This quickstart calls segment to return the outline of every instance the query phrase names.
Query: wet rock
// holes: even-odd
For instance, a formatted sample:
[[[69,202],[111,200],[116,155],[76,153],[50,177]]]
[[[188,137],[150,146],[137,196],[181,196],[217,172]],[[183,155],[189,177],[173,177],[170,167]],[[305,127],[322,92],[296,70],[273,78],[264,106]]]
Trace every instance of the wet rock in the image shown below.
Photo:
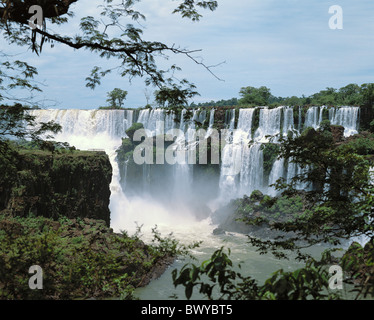
[[[213,235],[225,235],[226,233],[224,229],[220,228],[215,228],[213,231]]]
[[[212,213],[212,212],[208,206],[204,204],[198,204],[193,206],[193,211],[194,215],[198,220],[199,221],[203,220],[209,217]]]

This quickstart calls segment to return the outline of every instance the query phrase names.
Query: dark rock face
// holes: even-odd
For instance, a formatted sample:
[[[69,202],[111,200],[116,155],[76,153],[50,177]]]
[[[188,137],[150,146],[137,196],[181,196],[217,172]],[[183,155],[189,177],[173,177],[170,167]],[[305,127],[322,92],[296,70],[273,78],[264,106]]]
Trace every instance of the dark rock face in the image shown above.
[[[340,142],[344,140],[344,130],[345,130],[343,126],[337,126],[333,125],[335,126],[331,126],[331,130],[333,137],[333,141],[336,143]]]
[[[14,216],[24,217],[30,214],[55,219],[61,216],[65,216],[69,218],[87,218],[103,220],[109,227],[110,223],[109,200],[110,196],[109,186],[111,181],[112,171],[108,156],[103,152],[82,152],[76,151],[72,153],[54,154],[42,151],[21,151],[18,155],[16,161],[16,176],[11,187],[7,192],[6,202],[1,204],[1,207]]]
[[[213,235],[222,235],[226,234],[225,230],[222,230],[224,229],[217,227],[219,228],[215,228],[213,231]]]

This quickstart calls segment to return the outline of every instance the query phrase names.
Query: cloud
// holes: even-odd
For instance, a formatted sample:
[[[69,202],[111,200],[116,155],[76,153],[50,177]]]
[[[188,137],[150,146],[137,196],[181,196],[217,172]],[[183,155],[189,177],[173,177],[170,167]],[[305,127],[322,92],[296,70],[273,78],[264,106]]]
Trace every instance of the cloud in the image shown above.
[[[372,15],[374,4],[371,0],[353,1],[339,0],[344,12],[344,30],[330,30],[328,26],[329,16],[328,9],[336,1],[256,0],[220,0],[218,9],[214,12],[202,12],[204,17],[198,24],[171,13],[178,2],[162,0],[142,0],[135,6],[147,17],[146,21],[139,21],[145,27],[144,34],[145,39],[159,41],[189,49],[203,49],[194,56],[202,58],[207,65],[220,65],[212,69],[216,75],[226,81],[219,81],[203,68],[184,56],[175,56],[171,54],[168,61],[160,61],[161,65],[176,63],[182,67],[182,72],[176,77],[185,78],[196,84],[201,95],[195,101],[207,101],[237,97],[241,87],[267,85],[276,96],[308,95],[328,87],[339,87],[351,83],[372,82],[373,66],[372,61],[374,26]],[[145,105],[146,101],[143,92],[145,85],[141,79],[136,79],[131,84],[125,79],[113,74],[104,79],[102,86],[93,91],[85,87],[85,79],[93,66],[112,63],[97,57],[88,51],[75,51],[63,45],[55,45],[54,49],[46,46],[41,56],[37,57],[28,51],[21,56],[39,69],[39,80],[49,85],[44,90],[44,96],[58,100],[62,108],[94,108],[105,104],[106,93],[115,87],[119,87],[129,91],[126,103],[128,107],[137,107]],[[73,35],[78,32],[80,16],[93,15],[99,12],[98,6],[102,1],[79,0],[73,8],[77,16],[68,24],[63,27],[64,32]],[[127,21],[136,25],[135,21]],[[55,30],[62,34],[62,30]]]

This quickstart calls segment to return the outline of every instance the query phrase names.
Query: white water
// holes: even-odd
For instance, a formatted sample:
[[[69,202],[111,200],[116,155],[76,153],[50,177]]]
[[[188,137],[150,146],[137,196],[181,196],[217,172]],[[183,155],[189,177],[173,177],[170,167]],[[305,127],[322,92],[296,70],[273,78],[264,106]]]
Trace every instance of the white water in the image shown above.
[[[283,131],[283,135],[286,137],[289,131],[293,131],[295,130],[294,125],[294,119],[293,112],[293,108],[289,107],[285,107],[283,110],[284,112],[284,116]]]
[[[283,107],[279,107],[272,109],[265,107],[260,110],[260,114],[259,127],[256,132],[254,139],[260,142],[268,142],[270,137],[273,137],[280,133],[281,127],[281,118]]]
[[[285,164],[285,159],[283,158],[279,158],[281,159],[277,159],[274,164],[269,176],[269,181],[268,186],[269,184],[268,194],[272,196],[276,196],[280,193],[273,187],[270,186],[274,184],[275,184],[279,178],[283,177],[285,170],[284,168]]]
[[[307,127],[311,127],[315,129],[318,128],[322,120],[321,113],[322,112],[319,112],[320,107],[312,107],[307,110],[307,111],[305,119],[305,123],[304,127],[307,128]]]
[[[254,188],[262,188],[262,153],[260,149],[260,144],[250,145],[252,138],[252,122],[255,109],[240,109],[237,129],[229,134],[226,138],[226,144],[222,152],[221,166],[219,186],[220,188],[220,203],[224,203],[231,199],[251,192],[255,190]]]
[[[336,125],[340,125],[344,126],[345,130],[344,133],[345,137],[347,137],[358,133],[358,125],[359,107],[343,107],[336,110],[337,109],[332,109],[331,116],[331,123]]]

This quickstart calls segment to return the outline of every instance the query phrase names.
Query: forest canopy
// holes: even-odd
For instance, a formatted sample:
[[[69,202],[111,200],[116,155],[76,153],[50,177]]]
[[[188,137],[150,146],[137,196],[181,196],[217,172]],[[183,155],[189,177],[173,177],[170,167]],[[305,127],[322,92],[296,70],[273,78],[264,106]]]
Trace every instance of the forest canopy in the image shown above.
[[[204,103],[192,104],[193,107],[220,106],[242,106],[246,105],[257,106],[262,106],[266,105],[271,106],[277,106],[281,105],[296,106],[313,105],[317,106],[328,105],[341,106],[346,105],[353,106],[373,106],[374,102],[374,83],[365,83],[360,86],[357,84],[349,84],[338,89],[329,87],[309,96],[302,95],[301,97],[294,96],[288,97],[277,97],[271,94],[271,89],[264,86],[257,88],[251,86],[243,87],[239,91],[240,98],[233,98],[226,100],[212,101]]]

